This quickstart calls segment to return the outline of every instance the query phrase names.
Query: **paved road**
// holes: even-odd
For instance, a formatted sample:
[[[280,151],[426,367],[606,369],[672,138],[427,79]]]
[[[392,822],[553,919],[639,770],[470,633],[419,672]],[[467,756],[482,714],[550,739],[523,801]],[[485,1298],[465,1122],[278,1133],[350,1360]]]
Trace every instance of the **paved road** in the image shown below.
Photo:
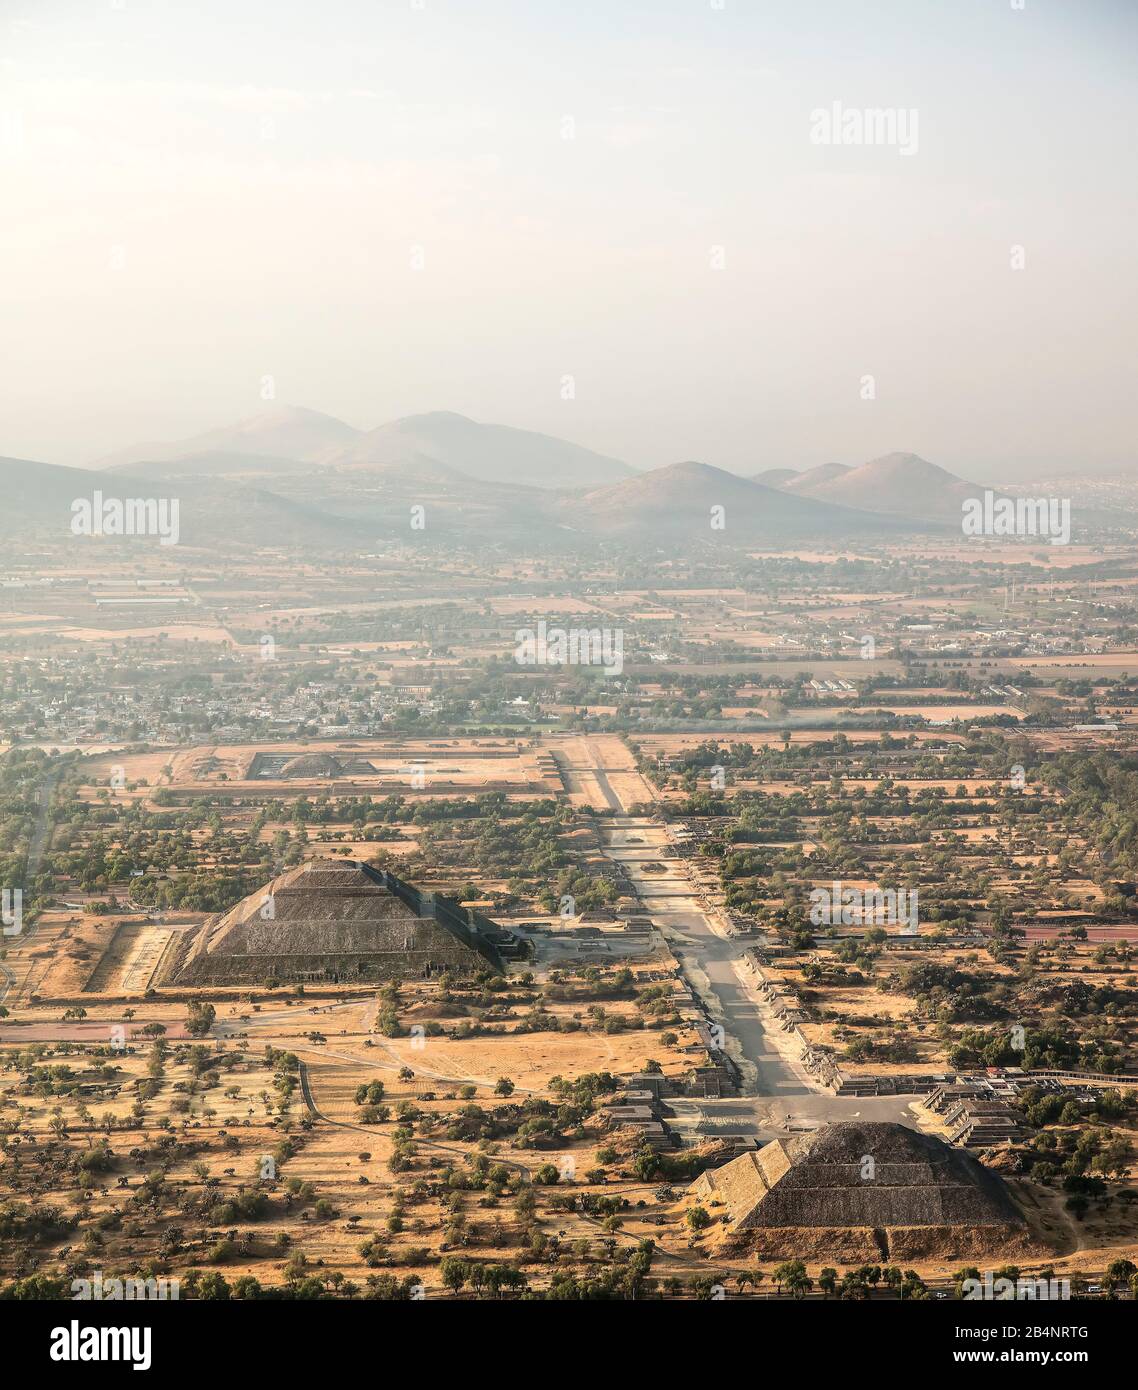
[[[682,860],[662,860],[666,873],[646,873],[639,861],[644,849],[629,839],[666,851],[669,847],[665,831],[648,821],[622,817],[601,830],[606,854],[624,867],[647,912],[662,930],[692,984],[703,997],[714,996],[716,1021],[726,1030],[733,1052],[747,1074],[748,1090],[765,1096],[805,1095],[813,1089],[803,1069],[779,1055],[767,1033],[756,996],[741,975],[744,945],[717,932],[691,892]]]
[[[37,791],[38,811],[37,819],[29,847],[27,866],[27,871],[30,878],[36,872],[48,845],[52,824],[50,819],[52,794],[59,775],[57,771],[48,774],[40,785]]]
[[[589,764],[571,763],[566,753],[555,749],[553,753],[554,760],[565,779],[567,790],[572,794],[581,795],[592,801],[582,779],[591,779],[596,785],[610,811],[619,812],[624,809],[596,755],[591,746],[585,745],[594,760]]]
[[[623,868],[650,917],[658,924],[681,963],[686,976],[725,1031],[727,1051],[739,1065],[745,1079],[742,1096],[718,1101],[689,1100],[676,1104],[676,1129],[689,1134],[734,1133],[753,1134],[762,1139],[840,1119],[891,1120],[917,1127],[906,1097],[839,1098],[819,1088],[788,1047],[780,1052],[774,1041],[775,1033],[742,963],[747,944],[726,934],[701,906],[683,859],[674,856],[666,830],[646,817],[630,817],[599,767],[592,770],[601,789],[618,803],[610,820],[600,826],[604,853]],[[643,866],[654,860],[664,866],[664,872],[646,872]]]

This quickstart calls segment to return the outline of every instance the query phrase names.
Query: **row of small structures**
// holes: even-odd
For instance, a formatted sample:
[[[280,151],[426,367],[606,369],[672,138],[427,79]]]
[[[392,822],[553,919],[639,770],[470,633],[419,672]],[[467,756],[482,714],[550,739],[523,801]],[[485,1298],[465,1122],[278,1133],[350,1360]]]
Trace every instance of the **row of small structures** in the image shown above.
[[[1023,1138],[1027,1128],[1015,1103],[1019,1094],[1028,1088],[1056,1091],[1077,1100],[1092,1101],[1105,1089],[1138,1084],[1138,1076],[1050,1070],[1029,1072],[1016,1068],[1001,1068],[982,1073],[939,1072],[909,1073],[894,1072],[862,1076],[844,1073],[829,1053],[812,1045],[800,1028],[810,1015],[796,995],[779,988],[764,973],[758,951],[748,951],[745,958],[756,979],[759,996],[768,1006],[779,1029],[794,1036],[803,1066],[822,1084],[839,1096],[913,1095],[929,1113],[937,1116],[953,1145],[981,1149],[1012,1144]]]

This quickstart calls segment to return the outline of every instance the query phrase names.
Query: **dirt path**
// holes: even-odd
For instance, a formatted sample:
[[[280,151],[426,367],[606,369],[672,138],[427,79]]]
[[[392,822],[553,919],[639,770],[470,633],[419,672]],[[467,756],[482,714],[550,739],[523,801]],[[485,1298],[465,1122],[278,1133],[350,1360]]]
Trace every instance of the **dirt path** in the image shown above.
[[[312,1064],[301,1060],[300,1065],[301,1094],[306,1107],[312,1116],[333,1127],[356,1131],[374,1138],[377,1132],[376,1127],[333,1119],[320,1109],[313,1092],[310,1073]],[[416,1136],[414,1143],[416,1147],[426,1148],[458,1159],[463,1166],[468,1162],[470,1155],[464,1150]],[[493,1162],[518,1171],[527,1183],[532,1181],[531,1171],[524,1163],[496,1154]],[[390,1187],[394,1185],[390,1179],[383,1182],[383,1186]],[[305,1050],[293,1047],[294,1051]]]

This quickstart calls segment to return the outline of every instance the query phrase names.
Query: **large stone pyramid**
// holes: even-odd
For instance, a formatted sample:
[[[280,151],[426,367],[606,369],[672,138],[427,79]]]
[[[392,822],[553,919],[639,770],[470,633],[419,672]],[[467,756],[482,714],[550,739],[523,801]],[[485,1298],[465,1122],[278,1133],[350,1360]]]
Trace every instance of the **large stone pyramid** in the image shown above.
[[[423,892],[392,874],[355,861],[315,860],[289,871],[191,933],[183,933],[159,970],[163,985],[235,985],[310,981],[358,982],[430,976],[445,969],[463,975],[503,967],[495,938],[502,934],[495,924],[437,894]]]
[[[871,1253],[887,1254],[894,1244],[911,1252],[916,1245],[945,1244],[964,1250],[997,1245],[1022,1230],[1024,1223],[1001,1179],[969,1154],[930,1136],[893,1123],[845,1122],[828,1125],[812,1133],[773,1141],[700,1176],[690,1190],[697,1201],[711,1208],[725,1207],[722,1234],[774,1249],[789,1243],[777,1236],[798,1232],[818,1249],[829,1245],[851,1248],[851,1235],[859,1231]],[[914,1238],[913,1232],[923,1230],[936,1241]]]

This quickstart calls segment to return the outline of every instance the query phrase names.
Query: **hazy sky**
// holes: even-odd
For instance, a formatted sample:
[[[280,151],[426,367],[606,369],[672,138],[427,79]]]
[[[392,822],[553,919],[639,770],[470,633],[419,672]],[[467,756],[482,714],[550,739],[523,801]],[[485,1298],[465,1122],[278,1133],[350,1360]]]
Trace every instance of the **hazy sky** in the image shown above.
[[[365,427],[408,413],[439,408],[547,431],[647,466],[689,457],[745,471],[911,449],[966,475],[995,479],[1063,468],[1129,467],[1135,460],[1137,165],[1134,140],[1138,5],[1122,0],[874,0],[21,0],[0,0],[0,453],[77,464],[141,439],[177,437],[263,410],[262,378],[273,377],[278,401],[313,406]],[[832,105],[917,109],[918,151],[811,143],[811,111]],[[861,399],[864,376],[875,378],[876,400]],[[1011,269],[1012,246],[1023,246],[1024,270]]]

